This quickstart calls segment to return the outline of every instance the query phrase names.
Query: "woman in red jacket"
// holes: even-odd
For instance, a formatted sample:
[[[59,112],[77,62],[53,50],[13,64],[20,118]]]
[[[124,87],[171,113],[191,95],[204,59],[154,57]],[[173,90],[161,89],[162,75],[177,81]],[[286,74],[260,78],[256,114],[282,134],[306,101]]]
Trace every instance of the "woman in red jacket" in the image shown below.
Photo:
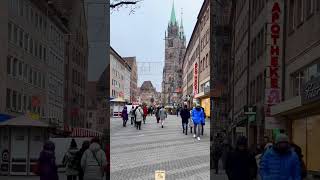
[[[147,113],[148,115],[148,107],[147,109],[146,104],[143,108],[144,115],[143,116],[143,120],[144,124],[145,124]]]

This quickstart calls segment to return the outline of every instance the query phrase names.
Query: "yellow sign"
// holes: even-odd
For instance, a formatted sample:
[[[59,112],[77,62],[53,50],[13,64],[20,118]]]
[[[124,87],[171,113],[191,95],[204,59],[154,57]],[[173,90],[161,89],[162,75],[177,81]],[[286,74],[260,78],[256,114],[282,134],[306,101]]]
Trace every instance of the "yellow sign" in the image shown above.
[[[165,180],[165,171],[163,171],[157,170],[159,171],[155,171],[155,180]]]
[[[40,118],[40,114],[35,113],[31,113],[30,111],[29,115],[32,120],[39,120]]]

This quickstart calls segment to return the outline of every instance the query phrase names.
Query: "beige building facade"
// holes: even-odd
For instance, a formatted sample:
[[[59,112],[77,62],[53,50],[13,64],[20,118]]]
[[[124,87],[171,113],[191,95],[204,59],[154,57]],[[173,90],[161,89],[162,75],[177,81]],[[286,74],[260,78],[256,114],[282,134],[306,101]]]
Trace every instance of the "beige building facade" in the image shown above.
[[[129,65],[131,69],[130,82],[130,101],[131,103],[139,101],[138,100],[137,98],[138,94],[138,89],[137,85],[138,81],[137,64],[136,57],[124,57],[124,59]]]
[[[194,101],[200,104],[204,108],[207,116],[210,116],[210,52],[210,10],[209,1],[204,1],[202,6],[198,15],[198,19],[195,26],[190,40],[187,47],[185,55],[183,61],[183,95],[184,99],[189,106],[193,106]]]

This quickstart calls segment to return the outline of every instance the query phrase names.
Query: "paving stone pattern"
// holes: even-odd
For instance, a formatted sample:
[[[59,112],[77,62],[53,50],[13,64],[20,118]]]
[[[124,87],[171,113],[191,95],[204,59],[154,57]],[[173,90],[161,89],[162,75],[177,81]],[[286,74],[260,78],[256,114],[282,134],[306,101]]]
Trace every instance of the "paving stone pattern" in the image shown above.
[[[157,124],[154,116],[147,116],[146,124],[142,124],[142,127],[140,131],[136,130],[128,121],[127,127],[122,127],[122,120],[118,118],[111,119],[111,180],[151,180],[155,178],[155,170],[166,170],[166,180],[184,179],[189,180],[206,180],[210,179],[210,149],[209,122],[206,123],[204,134],[199,142],[193,138],[189,131],[187,136],[182,133],[181,119],[178,116],[168,116],[165,122],[164,128],[161,128],[160,124]]]

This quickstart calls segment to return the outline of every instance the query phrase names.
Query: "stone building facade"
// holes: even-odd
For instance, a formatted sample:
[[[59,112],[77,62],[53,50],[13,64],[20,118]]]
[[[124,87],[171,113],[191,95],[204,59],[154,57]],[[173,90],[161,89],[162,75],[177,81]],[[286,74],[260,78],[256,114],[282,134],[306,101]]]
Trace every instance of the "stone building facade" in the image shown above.
[[[148,106],[156,104],[159,104],[159,94],[153,86],[151,81],[144,81],[141,86],[139,91],[140,103],[144,103],[148,105]]]
[[[176,19],[175,10],[173,4],[172,8],[170,21],[169,21],[167,30],[165,34],[165,63],[163,71],[162,92],[162,103],[167,105],[182,104],[182,64],[183,58],[186,48],[186,40],[185,36],[182,21],[182,17],[180,25],[178,23]]]
[[[131,73],[130,86],[130,102],[136,102],[138,101],[137,97],[138,95],[137,88],[138,90],[137,83],[138,79],[137,66],[136,57],[124,57],[124,59],[129,65],[131,69]]]

